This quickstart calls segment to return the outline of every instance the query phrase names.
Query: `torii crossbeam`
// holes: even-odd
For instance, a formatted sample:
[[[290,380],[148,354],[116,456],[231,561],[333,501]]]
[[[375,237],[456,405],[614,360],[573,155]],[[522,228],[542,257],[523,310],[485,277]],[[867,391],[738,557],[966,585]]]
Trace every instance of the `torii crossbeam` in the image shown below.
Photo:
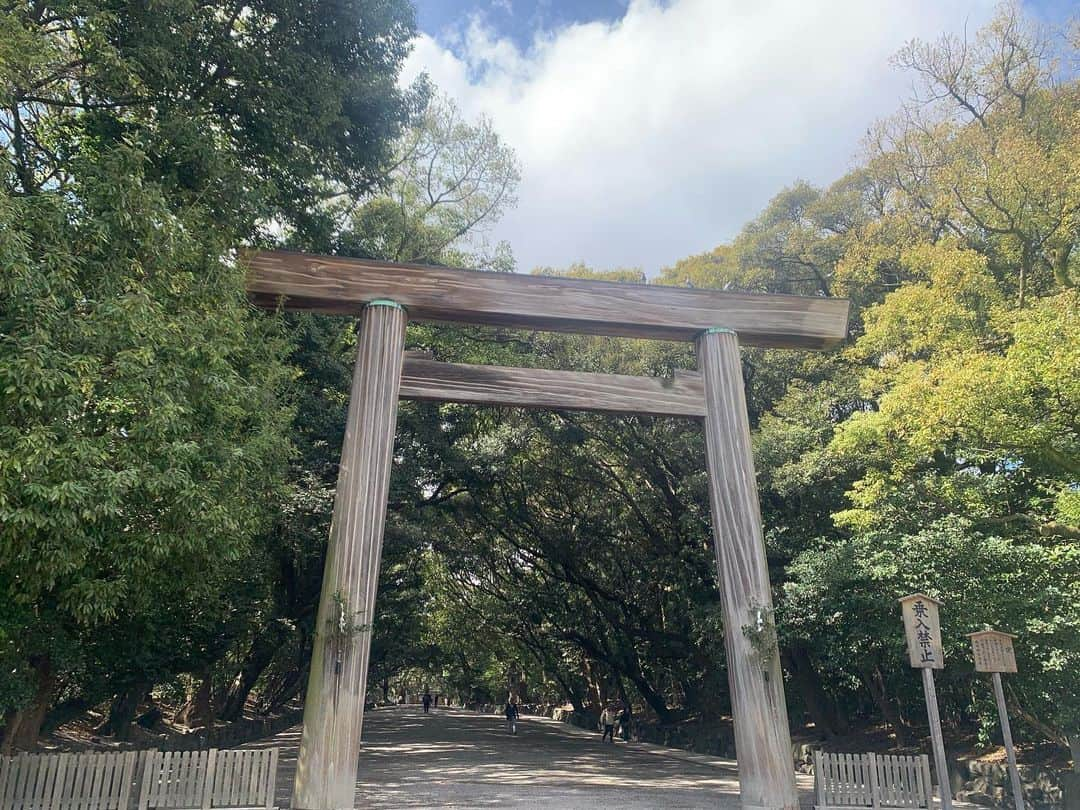
[[[743,628],[771,621],[772,605],[752,456],[738,344],[822,350],[845,339],[849,304],[842,299],[750,294],[462,270],[272,251],[247,254],[249,296],[260,307],[359,315],[359,340],[305,706],[303,731],[293,795],[293,810],[348,810],[353,806],[373,616],[399,397],[426,400],[666,415],[704,420],[713,533],[719,576],[743,810],[796,810],[798,806],[781,669],[774,635],[769,650],[755,650]],[[695,341],[699,371],[677,373],[674,380],[444,363],[404,355],[406,318],[588,334]]]

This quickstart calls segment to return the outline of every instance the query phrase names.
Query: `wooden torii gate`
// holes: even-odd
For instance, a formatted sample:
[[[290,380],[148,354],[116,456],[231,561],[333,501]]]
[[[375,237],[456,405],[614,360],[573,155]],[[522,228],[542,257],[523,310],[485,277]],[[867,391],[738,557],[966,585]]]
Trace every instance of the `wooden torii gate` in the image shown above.
[[[698,418],[704,421],[714,544],[718,568],[743,810],[795,810],[798,806],[781,669],[774,636],[769,650],[755,650],[743,628],[770,620],[772,606],[738,345],[823,349],[846,337],[848,301],[838,299],[752,294],[473,271],[281,252],[257,252],[247,255],[249,296],[258,306],[359,316],[358,346],[305,705],[303,729],[292,802],[293,810],[342,810],[353,807],[373,618],[399,398],[497,405],[577,409]],[[615,375],[442,363],[405,356],[406,318],[577,333],[696,342],[698,372],[680,372],[671,380]]]

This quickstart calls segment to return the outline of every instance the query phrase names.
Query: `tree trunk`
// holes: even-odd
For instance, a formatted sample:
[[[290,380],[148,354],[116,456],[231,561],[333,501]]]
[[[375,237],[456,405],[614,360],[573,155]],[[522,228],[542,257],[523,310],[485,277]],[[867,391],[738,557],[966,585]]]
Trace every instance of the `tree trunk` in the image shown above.
[[[661,724],[670,724],[673,719],[672,713],[663,695],[655,690],[644,675],[636,659],[631,654],[623,657],[626,666],[622,667],[615,665],[610,658],[604,657],[600,659],[609,666],[615,678],[624,676],[632,682],[645,702],[652,708]],[[606,690],[596,677],[597,671],[596,662],[589,658],[590,654],[603,655],[589,639],[579,634],[569,634],[569,639],[578,645],[586,654],[584,659],[586,679],[597,702],[598,711],[601,711],[607,700]]]
[[[1073,773],[1080,774],[1080,734],[1072,734],[1067,736],[1072,760],[1072,767]]]
[[[1053,271],[1055,280],[1062,288],[1070,288],[1074,286],[1070,277],[1069,270],[1069,258],[1074,246],[1073,242],[1070,241],[1053,252]]]
[[[1009,713],[1017,717],[1025,724],[1048,740],[1053,741],[1059,745],[1067,744],[1074,757],[1074,768],[1075,766],[1075,755],[1080,754],[1080,750],[1076,749],[1074,740],[1080,740],[1076,735],[1070,735],[1045,722],[1028,711],[1016,698],[1006,684],[1006,700]]]
[[[622,703],[626,711],[632,719],[633,714],[632,703],[622,678],[618,678],[618,687]]]
[[[276,670],[265,686],[264,692],[260,696],[258,712],[263,715],[270,714],[283,706],[300,692],[306,680],[311,651],[311,629],[301,624],[297,629],[300,636],[295,643],[295,653],[292,664],[292,669],[281,671]]]
[[[718,697],[714,692],[703,687],[702,683],[691,678],[683,676],[677,678],[677,684],[683,698],[679,701],[677,695],[673,698],[673,702],[679,702],[690,710],[699,713],[703,716],[714,716],[719,713],[716,706]]]
[[[883,676],[879,667],[875,666],[872,670],[861,672],[863,681],[880,711],[885,722],[893,729],[898,746],[904,747],[909,744],[907,730],[895,706],[886,691]]]
[[[274,693],[269,696],[262,709],[262,714],[270,714],[281,708],[298,694],[303,687],[308,670],[304,667],[293,670],[282,679]]]
[[[588,687],[588,692],[590,701],[597,710],[599,712],[603,702],[603,696],[601,693],[600,686],[593,675],[594,668],[590,659],[587,656],[583,658],[584,677]]]
[[[1027,278],[1034,264],[1033,257],[1034,253],[1034,249],[1027,240],[1022,240],[1021,257],[1019,276],[1018,303],[1018,308],[1024,309],[1026,300],[1026,286]]]
[[[673,720],[672,712],[663,696],[652,688],[651,684],[639,673],[629,672],[626,676],[633,683],[644,700],[655,713],[659,722],[663,724],[670,724]]]
[[[551,673],[552,677],[559,685],[566,700],[570,702],[575,712],[584,714],[584,704],[580,690],[575,687],[567,676],[564,675],[560,667],[556,665],[552,668]]]
[[[234,721],[242,716],[248,698],[259,678],[271,663],[279,648],[282,638],[280,626],[275,621],[259,633],[254,640],[239,674],[228,691],[220,711],[221,720]]]
[[[12,753],[12,747],[10,742],[17,728],[17,711],[12,709],[5,712],[2,718],[3,722],[0,726],[0,755],[9,757]]]
[[[195,692],[189,698],[174,717],[173,722],[192,728],[212,725],[213,721],[212,690],[212,680],[209,674],[205,674],[202,678]]]
[[[30,750],[36,746],[42,724],[49,707],[56,685],[56,679],[49,656],[31,656],[30,663],[37,677],[37,687],[34,697],[28,705],[9,713],[0,742],[0,754],[10,755],[15,748]]]
[[[847,720],[838,709],[835,700],[825,692],[818,672],[806,648],[798,643],[784,652],[785,664],[791,675],[793,683],[802,697],[808,713],[818,730],[826,737],[845,734],[848,730]]]
[[[140,704],[152,685],[145,682],[139,682],[129,687],[114,697],[111,703],[108,716],[104,722],[95,729],[95,733],[104,736],[112,736],[116,739],[125,741],[130,739],[132,726]]]

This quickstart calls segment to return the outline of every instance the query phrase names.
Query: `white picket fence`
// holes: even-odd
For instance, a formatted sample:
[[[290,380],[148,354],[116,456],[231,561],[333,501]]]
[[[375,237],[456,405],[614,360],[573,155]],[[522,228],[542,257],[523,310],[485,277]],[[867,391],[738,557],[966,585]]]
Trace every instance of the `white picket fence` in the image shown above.
[[[42,755],[20,754],[13,757],[0,757],[0,807],[4,810],[127,810],[135,775],[138,751],[113,753],[69,753]]]
[[[273,810],[278,754],[278,748],[256,749],[209,750],[188,752],[150,752],[144,762],[138,810],[211,810],[215,808],[244,808],[263,810]]]
[[[249,810],[273,810],[278,756],[278,748],[166,752],[151,751],[110,753],[20,754],[13,757],[0,757],[0,810],[128,810],[139,776],[138,809],[145,810],[207,810],[230,808]]]
[[[816,810],[838,810],[855,807],[882,808],[932,808],[934,803],[928,756],[895,756],[870,754],[835,754],[814,751]]]

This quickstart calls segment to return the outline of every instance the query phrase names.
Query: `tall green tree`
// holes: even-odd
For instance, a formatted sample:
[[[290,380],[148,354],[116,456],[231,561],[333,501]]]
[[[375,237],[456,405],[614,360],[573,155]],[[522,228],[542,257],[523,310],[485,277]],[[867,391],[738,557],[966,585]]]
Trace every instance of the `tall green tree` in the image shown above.
[[[385,174],[393,141],[427,95],[425,88],[399,89],[398,70],[414,34],[413,11],[406,2],[290,3],[42,3],[11,0],[0,6],[0,378],[0,587],[9,605],[0,634],[4,660],[4,746],[32,744],[45,712],[57,696],[111,697],[211,663],[224,652],[206,639],[231,633],[212,607],[229,603],[245,611],[258,598],[227,576],[229,565],[255,557],[282,494],[290,448],[288,343],[277,322],[254,315],[243,298],[243,271],[230,258],[231,249],[274,233],[321,228],[329,193],[368,194]],[[164,639],[189,641],[183,661]]]

